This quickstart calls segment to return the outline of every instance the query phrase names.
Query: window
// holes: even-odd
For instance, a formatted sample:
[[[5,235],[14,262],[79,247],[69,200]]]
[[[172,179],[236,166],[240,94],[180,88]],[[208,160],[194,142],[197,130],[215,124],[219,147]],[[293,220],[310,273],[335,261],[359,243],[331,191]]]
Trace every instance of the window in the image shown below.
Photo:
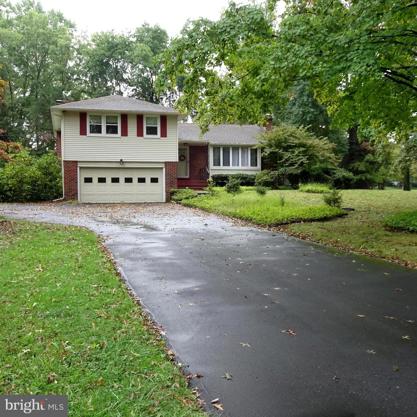
[[[146,116],[144,117],[145,127],[145,137],[159,137],[159,116]]]
[[[119,126],[118,120],[118,116],[107,116],[109,115],[105,116],[106,120],[106,134],[117,135],[118,133],[118,124]]]
[[[111,183],[119,183],[120,181],[121,180],[117,177],[112,177],[111,179]]]
[[[89,135],[108,135],[115,136],[119,135],[119,115],[97,115],[89,114]]]
[[[131,177],[125,177],[124,180],[125,183],[133,183],[133,178]]]
[[[89,118],[89,130],[90,134],[102,134],[102,117],[99,115],[90,115]]]
[[[220,155],[221,148],[219,147],[214,147],[213,150],[213,166],[221,166],[221,162]]]
[[[98,183],[106,183],[106,177],[98,177]]]
[[[213,146],[212,163],[213,167],[237,168],[258,168],[258,149],[254,148],[247,147],[229,146]]]
[[[223,164],[222,165],[226,167],[230,166],[230,148],[228,147],[223,147],[222,150],[222,154],[223,158],[222,160]]]
[[[154,183],[158,183],[159,182],[159,178],[157,177],[151,177],[151,181],[149,182]]]
[[[259,150],[251,148],[253,149],[250,149],[250,166],[253,167],[257,167],[258,163],[257,158],[258,151]]]
[[[91,177],[84,177],[84,183],[93,183],[93,178]]]
[[[146,183],[146,178],[144,177],[138,177],[138,183]]]
[[[241,148],[241,165],[242,167],[246,167],[249,166],[248,155],[248,148]]]
[[[239,156],[240,148],[236,147],[233,147],[232,150],[232,166],[237,167],[239,167],[240,163],[240,158]]]

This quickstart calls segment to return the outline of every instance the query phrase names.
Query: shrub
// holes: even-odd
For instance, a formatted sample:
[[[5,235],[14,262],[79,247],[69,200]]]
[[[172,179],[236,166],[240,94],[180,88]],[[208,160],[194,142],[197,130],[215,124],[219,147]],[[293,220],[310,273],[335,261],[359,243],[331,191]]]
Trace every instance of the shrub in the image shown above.
[[[255,184],[255,179],[256,175],[254,174],[237,173],[235,174],[216,174],[211,177],[215,186],[225,186],[231,178],[239,180],[239,184],[243,186],[254,186]]]
[[[0,201],[19,202],[30,201],[51,200],[57,198],[62,194],[61,179],[61,172],[60,163],[57,157],[52,153],[37,157],[30,156],[27,152],[21,152],[13,157],[0,171]]]
[[[241,188],[239,179],[231,177],[225,187],[227,193],[236,194],[240,193],[241,192]]]
[[[206,189],[210,195],[214,195],[215,193],[214,182],[212,178],[209,178],[207,182],[207,185]]]
[[[185,189],[172,189],[171,192],[171,199],[176,202],[180,202],[184,200],[190,199],[198,196],[197,192],[194,190],[187,188],[183,188]]]
[[[348,189],[353,188],[354,184],[356,183],[356,179],[354,174],[347,170],[342,168],[336,168],[333,172],[331,179],[332,185],[334,188],[343,189]]]
[[[404,231],[417,233],[417,211],[412,211],[408,212],[404,212],[395,214],[390,216],[385,219],[384,224],[391,229]]]
[[[274,189],[278,189],[280,185],[284,184],[283,183],[283,180],[281,175],[277,171],[263,170],[256,175],[255,184],[257,186],[261,186]]]
[[[266,195],[268,189],[266,187],[259,185],[258,184],[255,188],[255,190],[257,194],[262,196]]]
[[[320,183],[306,183],[308,184],[303,184],[299,186],[299,191],[309,193],[317,193],[322,194],[327,193],[331,191],[330,187],[326,184]]]
[[[323,195],[323,199],[326,205],[333,207],[340,208],[342,204],[342,195],[340,191],[333,188],[330,192]]]

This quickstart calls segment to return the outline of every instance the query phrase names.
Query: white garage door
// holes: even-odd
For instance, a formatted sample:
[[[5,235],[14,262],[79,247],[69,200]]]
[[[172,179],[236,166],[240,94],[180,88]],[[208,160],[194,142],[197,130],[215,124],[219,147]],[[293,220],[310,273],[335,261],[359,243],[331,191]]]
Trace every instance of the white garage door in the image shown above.
[[[128,203],[145,202],[164,202],[163,189],[163,172],[162,168],[96,168],[84,167],[80,169],[80,196],[81,202],[90,203],[113,203],[124,202]]]

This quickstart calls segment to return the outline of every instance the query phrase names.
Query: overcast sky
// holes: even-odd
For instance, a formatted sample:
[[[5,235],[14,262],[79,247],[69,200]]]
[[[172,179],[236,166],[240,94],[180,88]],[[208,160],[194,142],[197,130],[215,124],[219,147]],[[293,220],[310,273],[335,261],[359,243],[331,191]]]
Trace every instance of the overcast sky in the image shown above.
[[[118,32],[125,32],[140,26],[145,22],[153,25],[157,24],[166,30],[170,36],[177,35],[187,20],[203,17],[213,20],[218,19],[221,13],[228,5],[228,0],[118,0],[110,2],[109,0],[39,0],[45,10],[53,9],[62,11],[66,18],[75,23],[79,31],[89,34],[99,31],[105,31],[114,30]],[[248,3],[253,1],[245,0],[240,3]]]

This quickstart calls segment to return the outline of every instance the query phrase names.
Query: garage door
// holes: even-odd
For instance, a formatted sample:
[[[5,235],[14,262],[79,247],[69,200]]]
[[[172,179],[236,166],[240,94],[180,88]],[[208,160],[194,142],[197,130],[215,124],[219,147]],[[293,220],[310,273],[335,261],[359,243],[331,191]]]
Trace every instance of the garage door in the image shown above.
[[[81,202],[90,203],[113,203],[124,202],[128,203],[145,202],[164,202],[163,189],[163,172],[162,168],[80,168],[80,196]]]

